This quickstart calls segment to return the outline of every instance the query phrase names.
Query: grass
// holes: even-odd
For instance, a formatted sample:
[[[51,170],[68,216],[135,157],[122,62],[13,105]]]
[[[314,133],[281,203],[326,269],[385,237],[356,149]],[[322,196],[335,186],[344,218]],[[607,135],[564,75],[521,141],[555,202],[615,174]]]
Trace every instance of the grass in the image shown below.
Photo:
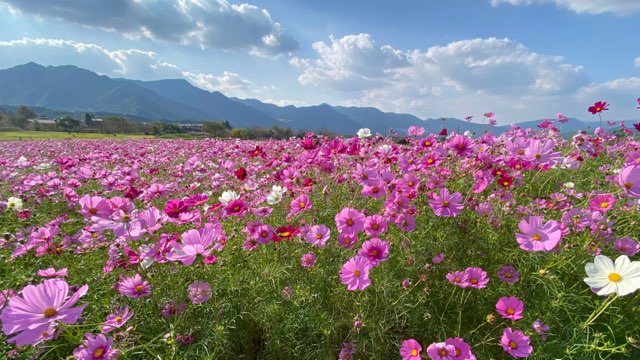
[[[156,138],[153,136],[148,135],[126,134],[118,134],[114,136],[113,134],[87,133],[71,133],[63,132],[41,131],[9,131],[5,132],[0,132],[0,141],[38,140],[50,140],[73,139],[143,139]]]

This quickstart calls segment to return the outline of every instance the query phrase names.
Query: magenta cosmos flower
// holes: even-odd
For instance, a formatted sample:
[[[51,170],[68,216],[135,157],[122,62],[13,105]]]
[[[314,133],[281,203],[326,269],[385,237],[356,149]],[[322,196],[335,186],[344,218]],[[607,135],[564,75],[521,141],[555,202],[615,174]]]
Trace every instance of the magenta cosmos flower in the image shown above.
[[[143,281],[140,275],[136,274],[134,277],[123,278],[118,284],[118,290],[122,295],[133,298],[139,298],[150,295],[151,291],[151,286],[147,281]]]
[[[85,338],[80,346],[73,351],[74,357],[79,360],[116,360],[120,355],[120,351],[116,349],[112,349],[113,338],[107,338],[104,334],[99,334],[95,336],[89,333],[85,333]]]
[[[522,313],[524,310],[524,304],[521,300],[514,296],[508,297],[501,297],[496,304],[496,310],[503,318],[513,320],[517,320],[523,318]]]
[[[622,188],[627,195],[636,198],[640,197],[640,166],[633,165],[625,167],[620,173],[618,177],[618,183]]]
[[[198,254],[206,258],[208,257],[213,249],[213,245],[220,235],[221,229],[219,224],[215,224],[207,223],[203,229],[196,230],[194,229],[184,232],[181,236],[182,242],[179,243],[174,240],[169,243],[172,248],[171,254],[167,254],[166,258],[171,261],[179,261],[188,266],[192,264]]]
[[[447,146],[455,152],[456,156],[461,157],[468,157],[474,153],[475,145],[474,141],[466,136],[462,135],[456,135],[448,141]]]
[[[20,345],[34,344],[46,338],[50,338],[50,329],[59,321],[66,324],[74,324],[81,316],[84,306],[71,308],[88,290],[88,285],[83,286],[71,296],[67,297],[69,293],[69,287],[66,281],[61,279],[49,279],[38,285],[27,285],[18,296],[11,297],[7,306],[0,316],[2,323],[2,329],[5,335],[20,333],[6,341]]]
[[[515,283],[519,280],[520,274],[516,268],[510,265],[503,265],[498,271],[498,278],[503,282],[510,284],[510,285]]]
[[[423,350],[419,342],[413,339],[404,340],[400,349],[400,355],[402,356],[402,360],[421,360],[420,352]]]
[[[517,233],[516,238],[520,246],[520,248],[526,251],[545,251],[547,252],[553,250],[560,241],[562,236],[562,233],[557,222],[553,220],[551,220],[543,224],[543,219],[539,216],[530,216],[528,220],[529,221],[523,220],[517,225],[523,234]]]
[[[335,219],[338,230],[340,233],[350,235],[355,235],[364,229],[365,215],[361,212],[351,208],[345,208],[335,215]]]
[[[38,276],[48,278],[63,277],[67,276],[68,272],[67,268],[63,268],[59,270],[55,270],[54,268],[47,268],[49,269],[38,270],[37,274]]]
[[[389,250],[389,243],[378,238],[374,238],[363,243],[361,248],[358,252],[358,255],[368,259],[372,267],[379,266],[380,262],[384,261],[388,258]]]
[[[292,199],[291,206],[291,210],[288,216],[291,217],[295,216],[303,212],[312,208],[313,206],[312,202],[306,194],[301,194],[300,196],[293,200]]]
[[[442,217],[454,217],[460,214],[461,211],[464,207],[462,203],[462,196],[460,193],[456,192],[452,194],[449,193],[448,189],[442,188],[439,195],[434,194],[432,199],[429,202],[436,215]]]
[[[468,276],[466,272],[460,271],[453,271],[455,272],[448,273],[446,276],[447,280],[451,283],[462,288],[465,288],[469,286]]]
[[[101,325],[101,329],[103,333],[107,333],[117,328],[121,327],[132,317],[134,313],[129,310],[128,306],[123,307],[125,308],[120,308],[112,314],[108,315],[105,321]]]
[[[590,210],[593,212],[599,212],[603,214],[607,212],[612,209],[614,204],[615,204],[616,200],[614,195],[609,193],[605,193],[603,194],[599,194],[593,197],[589,202]]]
[[[526,358],[534,351],[530,344],[530,339],[522,332],[517,330],[513,331],[510,327],[503,330],[503,334],[501,340],[501,344],[504,350],[510,355],[515,358]]]
[[[349,291],[359,290],[363,290],[370,285],[369,272],[371,266],[368,259],[360,256],[355,256],[345,263],[340,270],[340,278],[342,283],[346,285]]]

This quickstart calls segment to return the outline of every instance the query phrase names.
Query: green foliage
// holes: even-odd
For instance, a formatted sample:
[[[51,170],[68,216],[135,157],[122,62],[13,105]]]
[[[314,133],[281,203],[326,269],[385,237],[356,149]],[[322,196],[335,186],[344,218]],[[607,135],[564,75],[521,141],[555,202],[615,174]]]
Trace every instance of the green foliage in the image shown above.
[[[71,132],[75,130],[80,126],[80,122],[76,119],[73,118],[69,116],[65,116],[65,117],[56,120],[56,125],[60,128],[67,132]]]

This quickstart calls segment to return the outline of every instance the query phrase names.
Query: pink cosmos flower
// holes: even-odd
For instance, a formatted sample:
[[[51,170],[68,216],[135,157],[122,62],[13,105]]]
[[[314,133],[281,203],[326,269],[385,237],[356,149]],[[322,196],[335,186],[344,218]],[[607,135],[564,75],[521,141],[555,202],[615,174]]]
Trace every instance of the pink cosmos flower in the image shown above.
[[[496,310],[503,318],[513,320],[517,320],[523,318],[522,313],[524,310],[524,304],[521,300],[514,296],[506,297],[502,296],[496,304]]]
[[[422,351],[422,347],[421,347],[420,343],[413,339],[404,340],[400,349],[400,355],[402,356],[402,360],[421,360],[420,352]]]
[[[447,141],[447,147],[454,151],[456,156],[461,157],[468,157],[473,154],[476,146],[474,141],[466,136],[462,135],[456,135]]]
[[[422,136],[425,132],[425,131],[424,127],[412,126],[411,125],[408,129],[408,132],[407,132],[409,136]]]
[[[477,267],[470,267],[465,270],[465,274],[467,275],[468,286],[474,288],[478,289],[485,288],[490,279],[487,277],[487,273],[482,269]]]
[[[115,329],[123,326],[134,314],[133,312],[129,310],[128,306],[123,307],[125,308],[121,308],[114,312],[114,313],[107,316],[105,321],[101,325],[101,329],[103,333],[107,333]]]
[[[274,231],[271,225],[261,225],[257,227],[256,227],[254,232],[254,236],[255,236],[258,243],[265,244],[269,243],[273,237],[274,233]]]
[[[436,215],[442,217],[455,217],[459,215],[464,206],[461,202],[462,200],[462,195],[457,192],[450,194],[447,188],[442,188],[439,195],[434,194],[432,199],[428,202]]]
[[[462,288],[467,288],[470,284],[468,281],[468,276],[466,272],[459,271],[456,271],[449,273],[446,275],[446,279],[451,283]]]
[[[205,302],[210,299],[212,293],[211,287],[207,282],[199,281],[193,281],[188,287],[188,296],[191,300],[193,304],[199,304]]]
[[[337,240],[340,245],[348,249],[352,248],[358,241],[358,235],[356,234],[339,234]]]
[[[501,344],[504,350],[510,355],[515,358],[526,358],[534,351],[530,344],[530,339],[522,332],[518,330],[514,331],[509,327],[509,328],[504,329],[503,334],[501,338]]]
[[[528,220],[529,221],[523,220],[517,225],[523,234],[517,233],[516,238],[520,246],[520,248],[526,251],[543,251],[547,252],[553,250],[560,241],[562,236],[562,232],[557,221],[551,220],[543,224],[543,219],[539,216],[530,216]]]
[[[151,286],[147,281],[143,281],[139,274],[135,274],[134,277],[123,278],[118,282],[117,286],[118,290],[122,295],[133,298],[139,298],[147,296],[151,294]]]
[[[66,281],[62,279],[48,279],[38,285],[27,285],[18,296],[11,297],[8,304],[0,316],[2,324],[2,330],[6,336],[17,334],[6,341],[20,345],[35,344],[45,339],[51,338],[52,329],[58,321],[67,324],[74,324],[81,316],[84,306],[72,308],[79,298],[85,295],[88,290],[88,285],[84,285],[69,298],[69,287]]]
[[[550,330],[550,327],[541,320],[537,319],[532,323],[532,327],[537,334],[540,335],[542,341],[546,341],[546,332]]]
[[[363,290],[371,284],[369,277],[369,271],[371,267],[368,259],[360,256],[355,256],[345,263],[340,270],[340,278],[342,283],[348,286],[347,289],[350,291],[359,290]]]
[[[625,166],[620,173],[617,178],[618,183],[627,195],[634,198],[640,198],[640,166],[636,165],[631,166]],[[640,156],[637,157],[640,159]]]
[[[384,241],[377,238],[374,238],[365,242],[364,242],[361,248],[358,252],[358,255],[367,259],[368,259],[372,267],[376,267],[383,261],[387,260],[389,252],[389,243]]]
[[[166,255],[166,258],[171,261],[179,261],[188,266],[192,264],[198,254],[206,258],[214,248],[214,242],[217,240],[221,233],[221,228],[220,224],[207,223],[202,229],[197,230],[193,229],[185,232],[181,235],[182,242],[179,243],[174,240],[169,243],[172,248],[172,252]]]
[[[436,343],[434,342],[427,347],[427,352],[431,360],[448,360],[452,357],[456,355],[455,348],[453,345],[448,344],[444,342]]]
[[[82,208],[79,212],[83,215],[85,219],[89,219],[93,217],[108,218],[113,212],[109,203],[109,201],[103,198],[96,196],[85,195],[78,201]]]
[[[380,215],[371,215],[366,218],[364,225],[364,230],[366,234],[372,237],[376,237],[383,233],[387,231],[388,227],[387,223],[386,218]]]
[[[640,252],[640,244],[635,240],[629,237],[624,237],[615,240],[614,245],[614,250],[618,251],[622,255],[632,256]]]
[[[188,211],[190,207],[188,203],[183,201],[180,199],[173,199],[166,203],[164,210],[164,213],[171,218],[177,219],[180,215],[180,214],[184,213]]]
[[[561,113],[557,113],[557,119],[559,123],[563,124],[568,122],[569,120],[569,118],[563,114]]]
[[[54,277],[63,277],[67,276],[68,273],[67,268],[63,268],[57,271],[53,268],[49,268],[42,270],[38,270],[37,274],[38,276],[47,278]]]
[[[593,212],[599,212],[603,214],[607,212],[612,209],[614,204],[615,204],[616,200],[614,195],[609,193],[605,193],[603,194],[599,194],[593,197],[589,202],[590,210]]]
[[[291,217],[295,216],[307,210],[312,208],[313,206],[312,202],[306,194],[302,194],[299,196],[291,202],[291,210],[288,216]]]
[[[513,284],[517,282],[519,280],[520,274],[516,268],[510,265],[503,265],[498,271],[498,276],[501,281],[509,284]]]
[[[315,265],[317,258],[315,254],[313,253],[307,253],[303,255],[301,259],[301,263],[303,267],[312,267]]]
[[[594,105],[589,107],[588,110],[590,112],[594,115],[606,110],[610,110],[606,107],[609,105],[605,102],[599,101],[597,101]]]
[[[449,338],[445,340],[445,344],[453,346],[454,348],[455,355],[448,358],[454,360],[476,360],[475,356],[471,350],[471,346],[465,342],[462,338],[457,337],[455,338]]]
[[[74,357],[79,360],[116,360],[120,355],[120,351],[116,349],[111,348],[113,341],[112,337],[107,338],[104,334],[93,335],[89,333],[85,333],[85,338],[80,346],[73,351]]]
[[[335,219],[338,230],[341,234],[355,235],[364,229],[365,215],[361,212],[351,208],[345,208],[335,215]]]

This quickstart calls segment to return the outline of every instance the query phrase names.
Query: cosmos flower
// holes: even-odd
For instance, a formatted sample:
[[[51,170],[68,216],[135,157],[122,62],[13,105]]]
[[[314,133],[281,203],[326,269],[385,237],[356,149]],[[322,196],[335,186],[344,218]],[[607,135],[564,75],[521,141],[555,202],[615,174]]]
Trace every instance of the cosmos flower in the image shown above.
[[[336,225],[340,233],[350,235],[355,235],[364,229],[365,216],[361,212],[351,208],[345,208],[335,215]]]
[[[103,333],[107,333],[115,329],[123,326],[134,314],[133,312],[129,310],[128,306],[126,306],[117,310],[112,314],[109,314],[106,318],[105,322],[101,323],[101,329]]]
[[[303,267],[312,267],[315,265],[317,258],[315,254],[310,252],[303,255],[301,259],[301,263]]]
[[[530,339],[522,332],[518,330],[513,331],[511,327],[504,329],[503,334],[501,338],[501,343],[503,350],[513,357],[516,358],[526,358],[534,351],[530,344]]]
[[[199,304],[205,302],[210,299],[212,293],[211,287],[207,282],[199,281],[193,281],[188,287],[188,296],[191,300],[193,304]]]
[[[593,263],[586,263],[585,270],[588,277],[584,279],[585,283],[595,290],[598,295],[607,295],[615,293],[619,296],[631,294],[640,288],[640,262],[636,261],[630,261],[626,255],[619,256],[614,262],[606,256],[602,255],[597,255]]]
[[[372,267],[379,266],[380,262],[384,261],[388,258],[389,248],[389,243],[385,241],[381,240],[377,238],[372,239],[364,242],[361,248],[358,252],[358,255],[367,259],[368,259]]]
[[[594,115],[603,112],[601,111],[610,110],[606,107],[609,105],[605,102],[599,101],[594,104],[594,105],[589,107],[588,110],[590,112]]]
[[[530,216],[528,220],[529,221],[523,220],[518,224],[518,226],[522,233],[517,233],[516,236],[517,241],[520,245],[520,248],[526,251],[545,251],[547,252],[553,250],[560,241],[562,236],[562,232],[557,221],[551,220],[543,224],[543,220],[542,217],[536,216]]]
[[[88,285],[84,285],[69,297],[69,287],[66,281],[62,279],[48,279],[37,285],[27,285],[19,295],[11,297],[8,304],[4,309],[0,317],[2,324],[2,330],[6,336],[17,334],[6,341],[20,345],[35,344],[50,337],[50,330],[58,321],[67,324],[74,324],[81,316],[84,306],[78,307],[70,307],[88,292]]]
[[[599,212],[604,214],[605,213],[612,209],[616,201],[614,194],[605,193],[603,194],[599,194],[593,197],[589,202],[590,210],[594,212]]]
[[[509,284],[513,284],[517,282],[519,280],[520,274],[516,268],[510,265],[503,265],[498,271],[498,277],[501,281]]]
[[[368,128],[362,128],[358,130],[357,135],[360,138],[364,138],[369,137],[373,134],[371,134],[371,130]]]
[[[6,204],[8,210],[12,210],[16,212],[20,211],[23,207],[23,203],[21,199],[16,197],[9,197]]]
[[[346,285],[349,291],[359,290],[363,290],[371,284],[369,277],[369,271],[371,267],[368,259],[360,256],[355,256],[345,263],[340,270],[340,278],[342,283]]]
[[[524,310],[524,304],[521,300],[514,296],[506,297],[502,296],[496,304],[496,310],[503,318],[513,320],[517,320],[522,318],[523,316],[521,315]]]
[[[620,173],[617,178],[617,182],[627,195],[634,198],[640,198],[640,166],[633,165],[631,166],[625,166]]]
[[[151,295],[151,286],[147,281],[143,281],[139,274],[135,274],[133,277],[123,278],[119,281],[117,286],[118,290],[122,295],[133,298],[139,298]]]
[[[413,339],[403,340],[400,350],[400,354],[403,360],[421,360],[420,352],[422,351],[422,347],[421,347],[420,343]]]
[[[462,195],[458,192],[450,194],[447,188],[442,188],[439,195],[438,194],[434,194],[432,199],[428,201],[430,205],[436,215],[442,217],[455,217],[459,215],[464,206],[461,202],[462,200]]]
[[[445,342],[441,342],[437,343],[434,342],[427,347],[427,352],[431,360],[448,360],[452,357],[456,355],[455,347],[452,345]]]
[[[482,269],[478,267],[470,267],[465,270],[465,272],[469,286],[470,287],[480,289],[485,288],[490,279],[487,277],[487,273]]]
[[[73,351],[74,357],[79,360],[114,360],[118,359],[120,355],[120,351],[116,349],[112,349],[113,340],[112,336],[108,338],[102,334],[93,335],[89,333],[85,333],[85,338],[80,346]]]

